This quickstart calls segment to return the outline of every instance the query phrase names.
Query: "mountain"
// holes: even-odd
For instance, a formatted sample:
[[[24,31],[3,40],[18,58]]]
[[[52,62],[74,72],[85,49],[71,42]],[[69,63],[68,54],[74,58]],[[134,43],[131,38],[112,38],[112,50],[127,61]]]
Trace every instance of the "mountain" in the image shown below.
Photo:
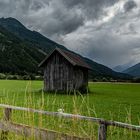
[[[119,65],[113,68],[113,70],[117,72],[121,72],[129,68],[131,65],[130,63],[126,63],[128,64],[120,65]]]
[[[94,79],[95,77],[99,78],[101,77],[112,78],[117,80],[118,79],[125,79],[123,80],[127,79],[131,79],[133,77],[127,74],[122,73],[113,71],[113,70],[101,64],[95,62],[87,58],[85,58],[85,60],[89,65],[92,69],[92,71],[90,71],[89,77],[90,79]]]
[[[38,65],[50,51],[57,47],[59,48],[68,49],[63,46],[45,37],[39,33],[35,31],[31,31],[28,29],[22,24],[17,20],[13,18],[0,18],[0,72],[7,73],[20,73],[18,74],[38,73]],[[104,77],[118,79],[127,79],[131,78],[129,75],[116,72],[109,68],[103,65],[97,63],[87,58],[84,58],[87,63],[91,66],[93,70],[91,71],[90,72],[90,78],[92,79],[96,77]]]
[[[11,72],[12,73],[20,73],[18,74],[27,73],[31,73],[37,71],[37,66],[39,62],[43,59],[45,55],[39,51],[39,50],[32,46],[29,45],[31,44],[26,43],[21,40],[16,36],[1,26],[0,27],[0,72],[7,73]]]
[[[28,29],[22,24],[17,20],[13,18],[9,17],[11,18],[0,18],[0,25],[2,26],[9,31],[15,35],[23,41],[25,41],[29,43],[33,46],[34,45],[40,49],[48,53],[51,50],[57,47],[61,48],[65,48],[64,46],[60,45],[53,41],[45,37],[39,33],[35,31],[32,31]]]
[[[140,77],[140,63],[137,64],[123,71],[123,73],[125,73],[136,77]]]

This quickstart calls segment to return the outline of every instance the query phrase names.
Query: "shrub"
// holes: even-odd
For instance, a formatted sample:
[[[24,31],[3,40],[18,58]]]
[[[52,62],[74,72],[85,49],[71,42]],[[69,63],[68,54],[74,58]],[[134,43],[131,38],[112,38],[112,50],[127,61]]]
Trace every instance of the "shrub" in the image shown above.
[[[41,76],[35,76],[35,80],[43,80],[43,77]]]
[[[13,75],[9,73],[7,74],[0,73],[0,79],[14,80],[43,80],[43,76],[37,75],[36,77],[35,74],[23,75],[19,75],[17,74]]]
[[[35,75],[34,74],[30,74],[30,76],[29,74],[30,80],[35,80]]]
[[[15,76],[14,78],[14,75],[8,75],[7,74],[6,79],[10,80],[14,80]]]
[[[24,80],[30,80],[31,79],[29,75],[25,75],[21,78]]]
[[[102,82],[108,82],[108,79],[104,77],[102,78]]]
[[[6,79],[6,75],[2,73],[0,73],[0,79]]]
[[[135,83],[140,83],[140,78],[136,78],[131,81]]]

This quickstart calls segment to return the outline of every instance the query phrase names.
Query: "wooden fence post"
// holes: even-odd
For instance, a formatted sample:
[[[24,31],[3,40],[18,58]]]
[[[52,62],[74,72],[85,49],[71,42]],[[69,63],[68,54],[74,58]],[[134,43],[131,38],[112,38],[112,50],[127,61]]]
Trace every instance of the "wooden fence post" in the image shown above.
[[[98,140],[106,140],[107,136],[107,125],[104,123],[100,123],[99,126],[100,124],[98,132]]]
[[[11,119],[12,109],[10,108],[5,108],[4,111],[4,116],[3,121],[7,122]],[[6,130],[2,130],[1,135],[1,136],[0,140],[8,140],[8,131]]]

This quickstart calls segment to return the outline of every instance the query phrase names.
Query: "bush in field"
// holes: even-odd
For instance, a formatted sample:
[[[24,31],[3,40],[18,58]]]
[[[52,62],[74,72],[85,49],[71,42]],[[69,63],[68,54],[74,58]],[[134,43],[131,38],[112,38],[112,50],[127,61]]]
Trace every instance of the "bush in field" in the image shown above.
[[[135,83],[140,83],[140,78],[136,78],[131,81]]]
[[[107,78],[103,77],[102,80],[102,82],[108,82],[109,80]]]
[[[20,80],[22,78],[18,75],[13,75],[13,79],[16,80]]]
[[[35,80],[43,80],[43,77],[41,76],[35,76]]]
[[[99,80],[98,78],[95,78],[91,81],[96,82],[100,81]]]
[[[15,74],[15,75],[10,74],[6,74],[0,73],[0,79],[14,80],[43,80],[43,77],[39,75],[35,76],[35,74],[23,75],[22,76],[20,75]]]
[[[30,80],[30,76],[28,75],[24,75],[23,77],[22,75],[22,80]]]
[[[1,73],[0,74],[0,79],[6,79],[6,75]]]
[[[10,80],[14,80],[15,76],[14,78],[14,75],[8,75],[7,74],[6,79]]]
[[[29,74],[30,80],[35,80],[35,75],[34,74],[30,74],[30,76]]]

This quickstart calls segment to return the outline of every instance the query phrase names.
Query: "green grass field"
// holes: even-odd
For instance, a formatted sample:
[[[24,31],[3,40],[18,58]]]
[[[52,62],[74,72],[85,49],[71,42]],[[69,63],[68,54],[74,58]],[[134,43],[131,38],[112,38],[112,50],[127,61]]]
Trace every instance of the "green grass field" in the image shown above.
[[[89,116],[103,118],[103,119],[112,120],[129,123],[137,125],[140,125],[140,84],[112,83],[89,83],[90,94],[81,95],[79,94],[75,95],[72,95],[52,93],[45,93],[41,92],[43,85],[43,81],[16,81],[0,80],[0,103],[13,105],[20,106],[28,107],[45,110],[50,111],[58,111],[58,109],[64,109],[64,112]],[[25,112],[16,112],[16,110],[12,118],[16,122],[23,123],[51,129],[55,130],[60,131],[74,135],[85,136],[91,136],[95,135],[95,139],[97,136],[97,125],[86,122],[72,121],[58,118],[51,117],[41,116],[37,114],[29,114]],[[139,133],[133,133],[125,130],[113,128],[111,126],[108,136],[109,139],[125,139],[127,136],[127,139],[140,139]]]

